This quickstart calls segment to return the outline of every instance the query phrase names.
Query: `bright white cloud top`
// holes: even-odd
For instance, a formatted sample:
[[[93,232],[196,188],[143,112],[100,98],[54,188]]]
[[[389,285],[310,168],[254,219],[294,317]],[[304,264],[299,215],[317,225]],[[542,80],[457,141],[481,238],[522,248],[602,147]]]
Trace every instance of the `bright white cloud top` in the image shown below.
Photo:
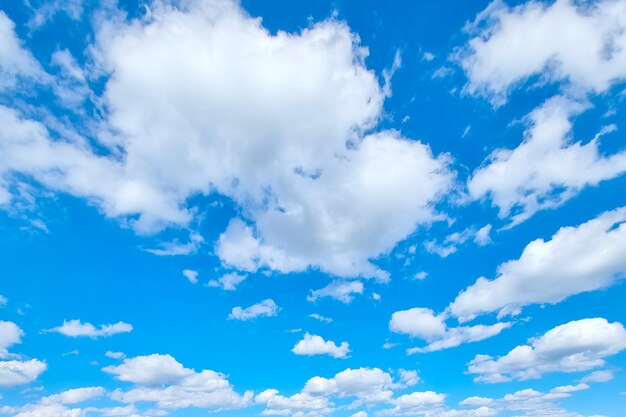
[[[495,0],[398,3],[319,0],[314,2],[214,0],[82,1],[40,0],[0,4],[0,414],[15,417],[184,417],[208,412],[233,417],[266,416],[317,417],[619,417],[624,410],[626,294],[626,143],[623,139],[626,83],[626,0]]]

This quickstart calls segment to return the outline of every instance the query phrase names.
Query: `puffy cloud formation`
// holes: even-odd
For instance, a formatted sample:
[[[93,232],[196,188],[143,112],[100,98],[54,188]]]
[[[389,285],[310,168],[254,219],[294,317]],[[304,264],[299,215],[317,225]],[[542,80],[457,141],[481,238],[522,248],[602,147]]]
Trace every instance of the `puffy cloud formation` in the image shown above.
[[[120,322],[113,324],[102,324],[98,328],[89,322],[83,323],[79,320],[70,320],[65,322],[60,326],[45,330],[48,333],[58,333],[70,337],[88,337],[92,338],[107,337],[122,333],[131,333],[134,327],[128,323]]]
[[[626,2],[619,0],[602,0],[591,3],[583,3],[570,0],[559,0],[549,3],[530,1],[511,8],[501,1],[495,1],[481,13],[469,27],[470,32],[479,32],[469,41],[468,45],[457,52],[457,58],[470,79],[466,88],[470,93],[487,95],[497,102],[502,102],[510,89],[534,76],[539,76],[543,82],[565,81],[568,89],[603,92],[626,77],[626,51],[623,47],[626,43]]]
[[[36,359],[22,361],[16,360],[0,361],[0,386],[4,387],[8,387],[30,383],[35,380],[47,369],[47,365],[43,362]]]
[[[327,297],[335,299],[343,303],[348,304],[352,302],[356,294],[362,294],[364,290],[363,282],[357,280],[353,281],[338,280],[334,280],[326,286],[316,290],[312,290],[307,298],[308,301],[315,302],[320,298]]]
[[[606,212],[591,220],[576,227],[562,227],[547,241],[538,239],[528,244],[519,259],[506,262],[498,266],[498,277],[492,280],[481,277],[475,283],[459,294],[449,307],[450,313],[462,320],[468,320],[479,314],[499,311],[500,316],[518,313],[521,307],[531,304],[544,303],[557,303],[572,295],[607,287],[626,276],[626,259],[623,255],[626,248],[626,207]]]
[[[408,354],[430,352],[455,347],[465,343],[480,341],[499,334],[505,329],[509,328],[512,324],[508,322],[502,322],[491,325],[462,326],[450,328],[446,325],[447,314],[443,313],[437,315],[429,308],[413,308],[399,311],[393,313],[389,325],[391,331],[404,334],[427,341],[428,345],[424,347],[416,347],[407,349]]]
[[[245,321],[254,319],[257,317],[273,317],[277,315],[280,309],[276,303],[271,299],[266,299],[247,308],[238,307],[240,306],[234,307],[228,317],[230,319]]]
[[[15,344],[21,343],[21,339],[24,334],[22,330],[15,323],[7,321],[0,321],[0,359],[5,358],[9,356],[8,348]]]
[[[8,350],[11,346],[21,343],[21,339],[25,334],[17,324],[7,321],[0,321],[0,359],[16,359],[14,360],[0,360],[0,387],[10,387],[29,383],[37,379],[39,375],[45,371],[47,367],[45,363],[36,359],[26,360],[19,360],[20,356],[12,354]]]
[[[252,392],[247,392],[242,396],[236,393],[224,375],[211,370],[203,370],[199,372],[185,367],[169,355],[154,354],[125,359],[121,365],[102,368],[105,372],[115,375],[117,379],[133,383],[137,385],[127,391],[117,390],[111,395],[114,400],[130,404],[145,402],[155,403],[159,409],[176,409],[192,407],[215,409],[227,409],[246,407],[252,398]]]
[[[540,378],[543,374],[553,372],[579,372],[603,366],[605,358],[626,349],[626,331],[621,323],[609,323],[605,318],[592,318],[569,322],[551,329],[539,338],[529,340],[529,344],[517,346],[504,356],[496,358],[486,355],[477,355],[468,365],[468,372],[477,375],[474,381],[493,383],[514,380],[522,380]]]
[[[189,196],[218,193],[231,199],[239,206],[242,218],[233,219],[216,244],[216,252],[225,264],[248,272],[266,268],[286,273],[314,267],[335,275],[386,278],[387,274],[370,262],[416,230],[439,218],[433,206],[450,189],[454,180],[447,155],[434,156],[428,146],[390,130],[369,133],[378,123],[385,95],[374,73],[363,64],[367,53],[346,25],[331,18],[295,34],[271,34],[234,1],[216,0],[211,2],[189,1],[176,8],[155,4],[146,18],[129,21],[120,18],[104,20],[97,32],[97,44],[90,49],[97,67],[107,77],[102,102],[107,113],[96,139],[99,151],[68,127],[59,133],[56,125],[44,124],[7,107],[0,107],[0,132],[2,161],[0,168],[0,204],[9,205],[17,198],[14,188],[25,177],[46,188],[84,198],[101,209],[105,215],[124,219],[140,233],[153,233],[169,226],[187,226],[198,210],[188,205]],[[177,247],[151,250],[163,255],[181,253]],[[69,57],[59,55],[58,61],[71,69]]]
[[[392,401],[396,406],[392,409],[386,410],[382,413],[385,415],[414,415],[425,414],[443,406],[446,396],[447,395],[429,391],[423,392],[415,392],[403,395]]]
[[[346,358],[350,351],[348,342],[343,342],[339,345],[330,340],[326,341],[320,336],[306,333],[303,338],[293,347],[292,352],[298,355],[328,355],[337,358]]]
[[[575,142],[572,137],[572,118],[580,113],[588,107],[585,103],[560,96],[556,96],[548,100],[526,117],[529,126],[524,135],[524,142],[514,149],[497,149],[491,153],[483,165],[474,172],[468,183],[468,188],[471,196],[477,199],[489,197],[495,206],[499,207],[499,216],[503,218],[511,217],[510,227],[527,219],[540,210],[557,207],[580,192],[585,186],[594,186],[604,180],[612,179],[626,172],[626,150],[610,155],[603,155],[599,148],[601,136],[613,132],[616,128],[615,124],[606,126],[591,140],[585,143]]]

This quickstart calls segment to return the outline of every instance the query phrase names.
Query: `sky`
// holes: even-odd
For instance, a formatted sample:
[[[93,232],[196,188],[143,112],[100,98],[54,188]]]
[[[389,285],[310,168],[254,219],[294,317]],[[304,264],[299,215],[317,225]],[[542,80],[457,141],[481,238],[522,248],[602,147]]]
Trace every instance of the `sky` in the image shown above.
[[[23,417],[192,417],[214,414],[226,416],[363,417],[623,417],[626,409],[626,193],[626,147],[623,140],[626,88],[626,0],[489,1],[207,0],[5,0],[0,2],[0,415]]]

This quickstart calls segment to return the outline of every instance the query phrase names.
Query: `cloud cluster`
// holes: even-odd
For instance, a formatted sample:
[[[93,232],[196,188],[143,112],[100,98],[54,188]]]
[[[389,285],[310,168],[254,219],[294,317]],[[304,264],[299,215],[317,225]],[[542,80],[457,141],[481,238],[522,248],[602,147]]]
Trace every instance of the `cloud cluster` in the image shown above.
[[[92,338],[107,337],[122,333],[130,333],[133,329],[132,325],[121,321],[113,324],[103,324],[99,326],[99,328],[88,322],[83,323],[78,319],[73,320],[64,321],[62,325],[43,331],[49,333],[58,333],[70,337],[88,337]]]
[[[9,348],[16,344],[20,344],[24,333],[18,325],[9,321],[0,321],[0,387],[10,387],[29,383],[37,379],[47,368],[46,363],[36,359],[24,360],[18,355],[13,354],[9,352]]]
[[[522,380],[538,378],[546,373],[555,372],[578,372],[600,367],[605,365],[605,358],[626,349],[626,331],[620,322],[609,323],[605,318],[593,318],[573,321],[553,328],[540,337],[529,340],[529,344],[517,346],[504,356],[496,358],[486,355],[477,355],[468,365],[467,371],[471,374],[478,375],[473,379],[478,382],[496,383],[512,380]]]
[[[408,354],[431,352],[455,347],[465,343],[476,342],[499,334],[513,324],[509,322],[501,322],[490,325],[484,325],[449,327],[446,323],[447,313],[436,314],[431,309],[418,307],[399,311],[393,313],[389,323],[389,327],[391,331],[404,334],[427,341],[428,345],[421,347],[415,347],[407,349]]]
[[[185,367],[169,355],[154,354],[125,359],[121,365],[104,367],[104,371],[123,381],[131,382],[136,385],[127,391],[117,390],[111,395],[114,400],[129,404],[144,402],[154,403],[158,408],[168,410],[193,407],[205,408],[217,410],[238,408],[245,407],[250,401],[253,393],[247,392],[242,395],[236,393],[224,375],[211,370],[203,370],[199,372]]]
[[[556,232],[550,240],[537,239],[527,245],[519,259],[509,261],[499,265],[497,278],[491,280],[481,277],[472,285],[460,293],[448,308],[451,314],[463,321],[473,319],[476,315],[499,311],[499,316],[518,313],[523,306],[542,303],[557,303],[572,295],[608,287],[626,276],[626,259],[623,255],[626,248],[626,207],[604,213],[576,227],[563,227]]]

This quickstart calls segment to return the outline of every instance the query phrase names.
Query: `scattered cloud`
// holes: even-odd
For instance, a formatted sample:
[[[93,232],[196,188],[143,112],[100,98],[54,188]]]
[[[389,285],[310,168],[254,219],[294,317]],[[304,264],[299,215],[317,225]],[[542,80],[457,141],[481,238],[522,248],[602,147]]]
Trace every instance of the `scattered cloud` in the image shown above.
[[[605,318],[592,318],[569,322],[551,329],[540,337],[529,340],[529,344],[517,346],[504,356],[496,358],[486,355],[477,355],[468,365],[468,373],[478,375],[473,379],[477,382],[495,383],[513,380],[523,380],[540,378],[544,373],[559,372],[579,372],[601,367],[605,365],[604,359],[626,349],[626,331],[621,323],[615,322],[610,324]]]
[[[293,347],[292,352],[298,355],[305,355],[309,356],[314,355],[328,355],[337,358],[347,358],[350,351],[348,342],[343,342],[339,345],[330,340],[326,341],[320,336],[316,335],[312,335],[307,332],[302,339]]]
[[[404,334],[427,341],[428,345],[421,347],[414,347],[407,349],[407,354],[424,353],[446,349],[458,346],[465,343],[475,342],[495,336],[511,326],[511,322],[502,322],[487,326],[487,325],[448,327],[446,323],[447,313],[436,314],[429,308],[413,308],[399,311],[393,313],[389,325],[391,331]]]
[[[606,212],[591,220],[576,227],[563,227],[556,232],[550,240],[537,239],[527,245],[519,259],[506,262],[498,266],[498,277],[492,280],[481,277],[472,285],[460,293],[450,305],[449,310],[451,314],[463,321],[471,319],[477,315],[498,311],[500,316],[518,313],[522,307],[531,304],[548,303],[555,304],[573,295],[607,287],[626,276],[626,258],[622,255],[626,249],[626,207]]]
[[[364,290],[363,282],[356,280],[352,281],[338,280],[334,280],[327,285],[327,286],[317,290],[311,290],[310,294],[307,298],[308,301],[314,302],[323,297],[329,297],[347,304],[353,302],[355,294],[362,294]]]
[[[224,290],[228,291],[232,291],[236,290],[237,286],[244,281],[247,277],[247,275],[232,272],[222,276],[217,280],[210,280],[207,285],[211,287],[220,287]]]
[[[185,278],[187,278],[190,283],[195,284],[199,281],[198,280],[199,272],[195,270],[191,270],[185,269],[182,273]]]
[[[133,329],[133,325],[121,321],[114,324],[102,324],[98,328],[89,322],[83,323],[78,319],[74,320],[64,321],[62,325],[54,328],[44,330],[43,333],[58,333],[62,335],[75,338],[76,337],[88,337],[92,338],[107,337],[123,333],[130,333]]]
[[[280,309],[272,299],[266,299],[247,308],[238,307],[240,306],[234,307],[228,317],[230,319],[245,321],[251,320],[260,317],[272,317],[277,315]]]

